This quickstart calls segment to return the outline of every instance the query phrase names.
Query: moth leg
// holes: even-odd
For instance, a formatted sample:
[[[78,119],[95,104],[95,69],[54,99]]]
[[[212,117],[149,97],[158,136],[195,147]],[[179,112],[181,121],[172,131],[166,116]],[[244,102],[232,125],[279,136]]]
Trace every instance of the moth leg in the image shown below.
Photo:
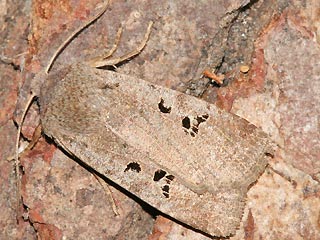
[[[117,58],[109,59],[101,58],[98,60],[93,60],[88,61],[88,64],[92,67],[98,68],[99,67],[110,66],[114,66],[133,57],[137,55],[143,50],[146,45],[150,35],[153,23],[154,22],[150,21],[145,35],[143,41],[140,43],[136,49],[124,55]],[[115,45],[117,44],[116,42]]]
[[[18,222],[19,220],[19,210],[21,199],[21,186],[19,170],[20,163],[19,160],[19,146],[20,138],[22,127],[23,122],[28,111],[28,110],[32,104],[36,96],[36,95],[32,93],[28,100],[25,108],[22,114],[21,118],[20,123],[18,123],[17,135],[16,139],[15,154],[15,168],[17,183],[17,190],[16,195],[17,199],[16,212],[16,218]]]
[[[101,186],[104,190],[104,191],[109,197],[111,203],[112,209],[116,217],[120,215],[118,209],[118,208],[112,195],[112,193],[108,185],[108,184],[103,181],[101,181],[101,178],[96,174],[92,171],[89,171],[97,180]],[[71,151],[61,142],[57,139],[55,139],[55,142],[61,147],[71,156],[80,159]]]
[[[101,186],[104,190],[105,194],[108,195],[112,208],[113,212],[114,212],[115,216],[119,216],[120,214],[118,210],[118,206],[116,205],[115,200],[112,194],[111,190],[109,186],[106,182],[102,181],[100,177],[93,173],[92,173],[93,175],[97,180]]]
[[[27,152],[33,148],[39,140],[41,136],[42,131],[41,124],[39,124],[36,128],[34,132],[31,140],[28,144],[19,154],[19,158],[25,156]],[[7,158],[7,161],[10,161],[15,160],[15,155],[14,155]]]

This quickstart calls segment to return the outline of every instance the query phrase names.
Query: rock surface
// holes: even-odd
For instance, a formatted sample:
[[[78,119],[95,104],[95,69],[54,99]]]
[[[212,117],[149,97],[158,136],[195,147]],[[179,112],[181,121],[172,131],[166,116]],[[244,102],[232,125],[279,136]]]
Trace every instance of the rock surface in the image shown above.
[[[233,239],[320,239],[319,211],[320,207],[319,193],[320,167],[319,131],[320,81],[320,22],[319,13],[320,5],[318,1],[277,0],[253,1],[171,1],[114,1],[104,16],[77,36],[58,58],[53,67],[58,68],[63,65],[96,56],[112,46],[116,32],[121,23],[124,30],[116,56],[135,48],[143,37],[147,24],[151,19],[155,22],[152,34],[147,46],[139,56],[118,67],[116,71],[128,74],[200,97],[240,116],[262,128],[280,146],[265,172],[249,191],[246,208],[241,225]],[[16,130],[12,120],[15,107],[18,120],[31,87],[41,83],[32,82],[32,77],[43,68],[62,41],[83,22],[95,13],[100,1],[60,1],[57,5],[52,1],[4,1],[0,2],[1,44],[1,59],[0,142],[2,146],[0,150],[0,184],[2,192],[0,202],[2,211],[0,225],[3,230],[0,234],[0,239],[119,239],[156,239],[207,239],[207,236],[195,232],[160,216],[154,221],[155,212],[146,211],[133,199],[110,186],[111,191],[120,215],[115,217],[108,196],[93,175],[43,138],[36,145],[21,161],[24,169],[22,193],[24,202],[24,220],[16,224],[16,204],[14,163],[5,160],[14,154]],[[23,135],[30,139],[38,120],[37,107],[34,103],[29,111],[24,124]],[[201,76],[203,69],[208,69],[226,77],[223,86],[219,88]],[[243,65],[251,66],[248,73],[241,73],[239,69]],[[17,102],[18,92],[21,98]]]

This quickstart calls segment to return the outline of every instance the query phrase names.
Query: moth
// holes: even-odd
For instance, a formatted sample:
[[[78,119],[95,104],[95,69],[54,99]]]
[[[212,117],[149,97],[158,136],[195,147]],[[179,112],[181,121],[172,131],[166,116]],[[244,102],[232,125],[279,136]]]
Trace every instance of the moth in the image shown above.
[[[100,173],[160,211],[196,229],[213,236],[229,236],[234,234],[240,222],[245,204],[245,198],[249,187],[264,171],[273,148],[266,134],[246,120],[218,108],[214,105],[197,98],[163,87],[156,85],[135,77],[95,68],[85,63],[78,63],[48,74],[41,89],[39,100],[41,123],[44,134],[54,140],[56,144]]]

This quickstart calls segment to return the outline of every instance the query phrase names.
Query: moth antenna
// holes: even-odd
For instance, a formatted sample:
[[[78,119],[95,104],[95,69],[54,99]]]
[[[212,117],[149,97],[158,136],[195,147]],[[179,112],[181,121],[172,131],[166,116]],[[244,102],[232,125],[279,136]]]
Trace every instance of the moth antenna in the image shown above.
[[[100,58],[100,60],[94,61],[89,61],[89,65],[92,67],[96,67],[96,68],[100,67],[109,66],[114,66],[133,57],[137,55],[143,50],[147,43],[149,39],[151,31],[152,25],[153,27],[153,23],[154,22],[150,21],[146,32],[144,38],[141,43],[140,43],[136,49],[124,55],[117,58],[111,59],[104,59],[107,57]]]
[[[19,209],[21,197],[21,186],[19,170],[19,144],[22,126],[24,120],[28,110],[32,104],[36,96],[34,93],[32,93],[28,100],[25,108],[21,117],[20,123],[18,123],[18,127],[17,134],[15,150],[15,167],[17,182],[17,206],[16,211],[17,209],[17,214],[16,218],[18,222],[19,216]]]
[[[122,33],[122,29],[123,30],[122,26],[120,26],[117,32],[115,41],[112,47],[109,51],[109,52],[102,57],[105,59],[111,57],[116,50],[117,50],[118,44],[119,44]]]
[[[123,28],[120,26],[117,32],[116,37],[114,43],[112,47],[108,52],[103,55],[96,57],[95,57],[88,61],[88,64],[91,66],[95,67],[95,63],[108,58],[112,56],[115,51],[117,50],[118,44],[119,44],[122,33]]]
[[[57,57],[62,51],[71,41],[73,38],[92,23],[102,16],[105,11],[106,11],[109,4],[110,0],[108,0],[102,8],[100,12],[99,12],[94,16],[92,17],[86,22],[81,26],[74,31],[60,46],[55,52],[49,61],[49,62],[45,70],[46,73],[48,74],[54,62]]]

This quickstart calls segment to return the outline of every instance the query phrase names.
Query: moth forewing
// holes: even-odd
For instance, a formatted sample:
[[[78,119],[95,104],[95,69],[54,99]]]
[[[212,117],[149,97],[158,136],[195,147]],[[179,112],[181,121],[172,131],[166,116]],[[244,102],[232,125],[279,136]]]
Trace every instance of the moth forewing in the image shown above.
[[[267,163],[267,155],[272,149],[267,137],[263,132],[242,118],[219,109],[215,106],[194,97],[152,84],[140,79],[109,71],[95,69],[83,64],[76,64],[55,74],[54,78],[59,80],[52,86],[49,74],[47,86],[43,86],[40,102],[42,123],[45,133],[53,138],[65,148],[94,169],[156,208],[186,224],[214,236],[228,236],[233,233],[240,222],[247,190],[250,184],[255,181],[263,171]]]

